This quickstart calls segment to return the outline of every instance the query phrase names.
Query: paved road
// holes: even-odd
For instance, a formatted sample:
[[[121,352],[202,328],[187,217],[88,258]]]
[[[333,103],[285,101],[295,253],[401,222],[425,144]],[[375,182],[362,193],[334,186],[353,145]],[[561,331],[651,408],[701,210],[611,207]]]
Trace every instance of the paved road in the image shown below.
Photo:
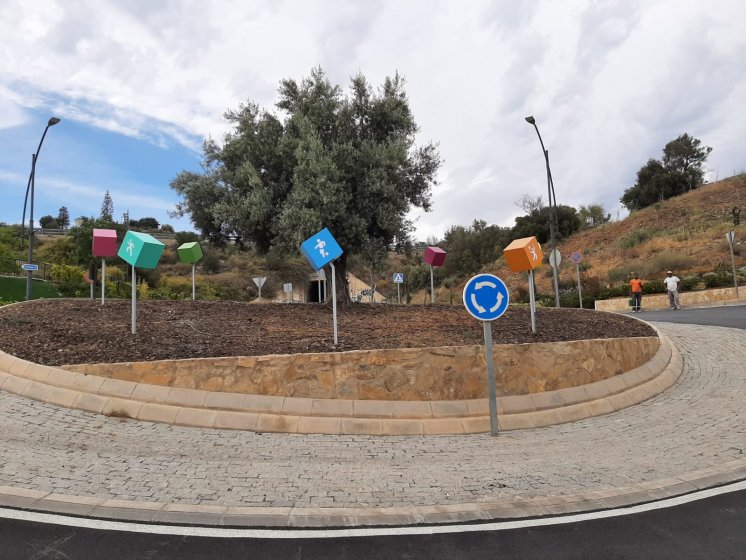
[[[367,560],[390,559],[430,560],[438,558],[449,559],[493,560],[497,558],[546,559],[562,560],[599,558],[618,560],[638,560],[642,558],[655,558],[659,560],[742,560],[746,551],[746,489],[672,508],[646,512],[637,515],[520,529],[477,531],[470,527],[468,532],[335,538],[262,538],[240,537],[227,538],[160,535],[87,529],[55,525],[0,520],[0,557],[16,560],[60,559],[93,560],[165,559],[196,560],[219,558],[223,560],[264,559],[344,559]]]
[[[746,305],[734,305],[692,309],[683,309],[674,311],[668,310],[644,310],[640,313],[625,313],[637,317],[647,321],[707,325],[746,329]]]

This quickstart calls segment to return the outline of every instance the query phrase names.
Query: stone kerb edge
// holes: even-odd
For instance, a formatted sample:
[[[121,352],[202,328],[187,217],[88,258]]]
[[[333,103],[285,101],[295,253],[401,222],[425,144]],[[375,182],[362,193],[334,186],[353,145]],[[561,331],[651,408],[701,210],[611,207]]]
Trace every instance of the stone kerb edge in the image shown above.
[[[13,393],[58,405],[107,415],[196,427],[281,432],[344,434],[402,435],[482,433],[490,430],[486,398],[463,401],[340,401],[254,395],[218,394],[199,390],[170,388],[102,378],[32,363],[0,352],[0,387]],[[541,393],[500,398],[497,405],[502,430],[548,426],[612,412],[643,401],[665,390],[675,382],[684,367],[677,349],[659,332],[659,348],[653,358],[642,366],[605,380],[582,386]]]

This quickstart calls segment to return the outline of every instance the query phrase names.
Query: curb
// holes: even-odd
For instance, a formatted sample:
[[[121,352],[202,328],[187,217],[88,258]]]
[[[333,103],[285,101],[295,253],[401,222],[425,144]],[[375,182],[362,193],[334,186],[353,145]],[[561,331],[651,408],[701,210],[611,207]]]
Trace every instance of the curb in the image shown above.
[[[487,398],[456,401],[387,401],[319,399],[237,394],[158,386],[94,376],[37,364],[0,352],[0,388],[19,395],[52,404],[99,414],[192,427],[306,434],[357,435],[420,435],[485,433],[491,431]],[[534,428],[569,422],[609,413],[637,404],[666,390],[677,380],[683,368],[681,354],[659,331],[659,347],[652,359],[639,367],[607,379],[580,386],[533,394],[502,397],[498,399],[498,418],[501,430]]]

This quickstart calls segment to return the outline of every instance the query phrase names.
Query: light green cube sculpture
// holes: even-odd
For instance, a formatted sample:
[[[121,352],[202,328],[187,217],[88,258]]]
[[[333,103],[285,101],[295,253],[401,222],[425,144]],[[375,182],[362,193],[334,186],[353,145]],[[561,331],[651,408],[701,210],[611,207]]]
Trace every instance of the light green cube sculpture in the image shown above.
[[[192,264],[202,259],[203,255],[201,248],[198,242],[190,242],[180,245],[177,249],[178,257],[182,263],[188,264]]]
[[[156,268],[159,260],[165,248],[164,244],[148,234],[138,232],[128,231],[125,236],[117,255],[130,265],[136,268],[151,269]]]

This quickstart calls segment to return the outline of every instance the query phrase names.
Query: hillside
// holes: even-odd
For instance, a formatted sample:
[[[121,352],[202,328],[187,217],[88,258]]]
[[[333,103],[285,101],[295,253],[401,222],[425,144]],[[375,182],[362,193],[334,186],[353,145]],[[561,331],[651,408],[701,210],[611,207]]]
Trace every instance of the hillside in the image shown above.
[[[583,253],[583,278],[595,277],[602,286],[625,281],[629,272],[638,272],[644,279],[663,278],[667,269],[672,269],[680,277],[714,271],[723,264],[730,270],[731,262],[729,246],[724,235],[733,228],[736,233],[736,266],[746,266],[746,252],[741,249],[746,240],[746,214],[740,225],[733,227],[732,207],[746,209],[746,175],[738,175],[700,188],[633,213],[623,220],[577,233],[557,245],[563,257],[560,269],[561,283],[566,284],[575,283],[574,265],[567,259],[574,250]],[[525,275],[512,273],[500,258],[490,271],[505,279],[512,288],[525,283]],[[537,273],[537,292],[552,293],[550,267],[544,264]],[[545,255],[550,251],[548,242],[544,247]]]

